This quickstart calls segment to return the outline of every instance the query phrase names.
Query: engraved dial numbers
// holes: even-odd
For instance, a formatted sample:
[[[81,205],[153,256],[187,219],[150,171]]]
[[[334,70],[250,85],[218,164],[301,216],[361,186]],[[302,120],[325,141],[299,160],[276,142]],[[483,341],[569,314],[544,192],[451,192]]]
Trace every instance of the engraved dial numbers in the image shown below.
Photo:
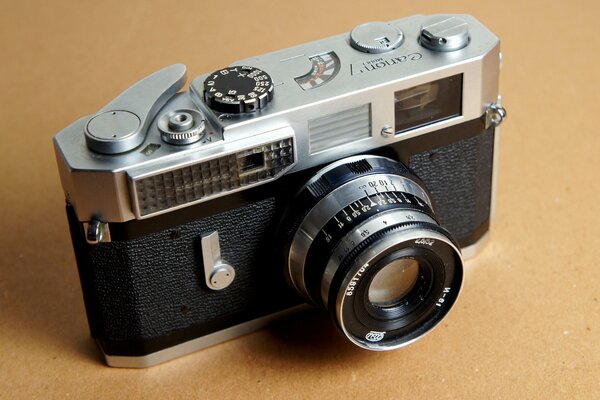
[[[266,106],[273,96],[274,86],[271,77],[265,72],[257,68],[246,66],[233,66],[216,71],[207,77],[204,83],[204,99],[210,108],[219,112],[236,114],[253,112]]]
[[[407,212],[403,215],[407,222],[411,221],[415,219],[414,214],[420,212],[428,212],[430,209],[422,200],[412,194],[395,189],[395,185],[393,183],[381,181],[370,181],[371,185],[368,184],[360,187],[365,194],[365,196],[349,204],[332,217],[329,221],[322,229],[315,239],[315,244],[323,240],[327,243],[337,243],[349,230],[372,217],[386,211],[395,209],[405,206],[410,205],[412,212]],[[378,230],[378,229],[371,230],[364,230],[360,231],[360,238],[359,242],[365,239]],[[359,243],[353,241],[349,244],[347,251],[342,252],[338,261],[342,260],[348,252]],[[395,221],[382,218],[380,222],[382,224],[379,228],[384,228]]]

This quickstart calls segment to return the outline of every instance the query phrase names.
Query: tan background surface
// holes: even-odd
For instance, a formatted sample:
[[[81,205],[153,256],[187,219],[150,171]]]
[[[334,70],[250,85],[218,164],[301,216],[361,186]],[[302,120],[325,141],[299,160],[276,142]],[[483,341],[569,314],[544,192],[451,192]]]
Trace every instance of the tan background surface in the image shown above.
[[[224,398],[428,398],[600,398],[600,241],[599,170],[600,132],[598,128],[600,86],[598,16],[600,5],[595,1],[572,0],[562,2],[511,0],[499,2],[467,1],[374,1],[357,3],[341,0],[312,2],[216,1],[186,1],[177,5],[154,1],[70,2],[2,1],[0,8],[0,172],[0,398],[171,397]],[[491,242],[477,258],[468,263],[462,297],[441,327],[409,348],[383,354],[360,351],[341,338],[322,314],[237,339],[145,371],[105,368],[89,334],[63,207],[63,200],[51,143],[52,135],[82,115],[93,113],[132,83],[166,65],[180,61],[188,65],[190,78],[246,57],[344,32],[364,21],[394,19],[418,13],[467,12],[476,16],[501,38],[505,61],[500,85],[510,117],[503,126],[498,208]]]

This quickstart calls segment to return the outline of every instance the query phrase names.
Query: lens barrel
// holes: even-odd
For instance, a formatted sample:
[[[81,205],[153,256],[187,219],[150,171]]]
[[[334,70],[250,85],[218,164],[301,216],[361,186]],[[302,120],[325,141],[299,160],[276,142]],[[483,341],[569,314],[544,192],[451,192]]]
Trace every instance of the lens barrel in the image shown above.
[[[387,158],[375,156],[354,156],[336,162],[319,171],[305,186],[298,196],[284,223],[289,227],[289,250],[287,254],[287,274],[290,284],[309,301],[328,309],[338,327],[355,345],[372,350],[389,350],[408,344],[428,332],[445,316],[456,300],[462,281],[462,261],[459,247],[449,233],[439,225],[433,211],[430,198],[422,183],[402,164]]]

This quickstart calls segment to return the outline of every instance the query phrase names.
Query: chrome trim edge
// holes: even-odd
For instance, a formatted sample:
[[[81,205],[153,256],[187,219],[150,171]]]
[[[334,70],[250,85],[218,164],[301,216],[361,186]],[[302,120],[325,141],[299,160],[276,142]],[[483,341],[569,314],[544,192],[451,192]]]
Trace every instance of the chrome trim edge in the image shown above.
[[[119,356],[105,354],[99,342],[98,344],[104,355],[106,363],[111,367],[130,368],[147,368],[220,343],[251,333],[267,326],[278,319],[303,311],[315,308],[307,304],[302,304],[266,316],[242,323],[201,337],[152,353],[142,356]]]
[[[468,260],[473,258],[481,252],[483,247],[489,242],[491,235],[489,229],[478,241],[471,245],[465,247],[461,249],[463,260]]]
[[[494,143],[492,167],[491,198],[489,222],[490,220],[490,225],[488,231],[473,244],[465,247],[461,249],[463,258],[464,260],[468,260],[478,255],[490,240],[493,223],[496,217],[498,184],[499,178],[499,172],[500,140],[501,137],[500,132],[500,128],[496,126],[494,134]]]
[[[495,219],[497,203],[497,193],[499,176],[500,140],[501,139],[500,128],[496,126],[494,134],[494,146],[493,150],[492,173],[491,198],[491,203],[490,220]]]

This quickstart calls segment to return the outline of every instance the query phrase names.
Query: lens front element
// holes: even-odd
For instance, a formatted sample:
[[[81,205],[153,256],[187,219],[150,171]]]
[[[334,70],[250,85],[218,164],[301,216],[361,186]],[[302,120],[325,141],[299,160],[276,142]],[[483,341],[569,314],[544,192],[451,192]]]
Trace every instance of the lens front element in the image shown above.
[[[374,277],[370,284],[368,291],[368,299],[373,306],[382,307],[389,307],[398,303],[412,290],[416,283],[419,276],[419,265],[417,261],[413,259],[402,258],[393,261],[381,269]]]
[[[462,282],[462,263],[460,251],[449,233],[439,225],[433,212],[429,196],[416,177],[403,165],[390,159],[376,156],[354,156],[334,163],[320,171],[307,184],[294,203],[301,205],[289,213],[298,215],[296,220],[287,221],[291,237],[288,255],[288,275],[291,285],[309,301],[327,309],[344,335],[358,346],[372,350],[389,350],[408,344],[425,334],[441,321],[455,302]]]

